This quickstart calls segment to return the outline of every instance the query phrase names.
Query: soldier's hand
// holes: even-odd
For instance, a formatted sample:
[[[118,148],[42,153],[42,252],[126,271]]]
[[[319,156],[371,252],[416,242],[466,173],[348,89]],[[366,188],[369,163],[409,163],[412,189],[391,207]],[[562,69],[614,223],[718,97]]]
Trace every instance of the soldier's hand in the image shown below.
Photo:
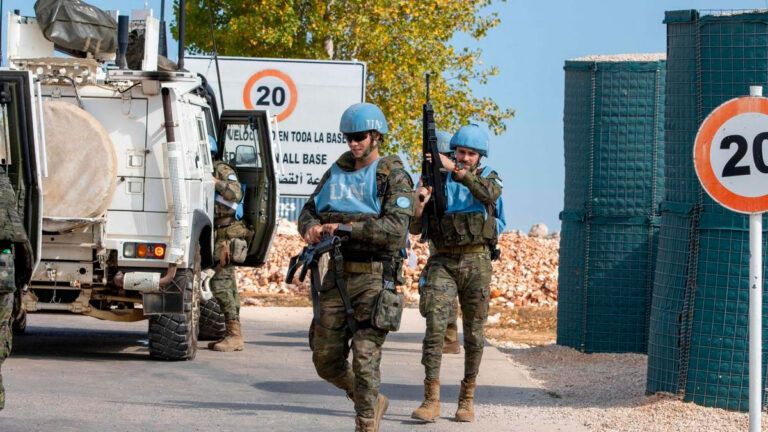
[[[308,244],[314,244],[320,241],[323,230],[323,225],[314,225],[305,232],[304,239]]]
[[[330,235],[334,235],[335,231],[338,229],[339,225],[338,223],[328,223],[330,224],[326,224],[322,225],[322,233]]]
[[[455,169],[456,165],[454,161],[452,159],[445,155],[441,153],[440,156],[440,160],[443,167],[447,170],[452,171]]]
[[[229,263],[229,246],[228,242],[225,248],[224,246],[221,250],[219,260],[219,266],[223,268],[224,267]]]
[[[432,187],[425,187],[420,185],[417,189],[416,193],[419,199],[417,205],[421,204],[422,206],[427,203],[431,196],[432,191]]]
[[[432,187],[425,187],[421,185],[416,189],[416,195],[419,199],[415,200],[414,212],[414,216],[418,218],[422,216],[425,207],[431,196],[432,192]]]

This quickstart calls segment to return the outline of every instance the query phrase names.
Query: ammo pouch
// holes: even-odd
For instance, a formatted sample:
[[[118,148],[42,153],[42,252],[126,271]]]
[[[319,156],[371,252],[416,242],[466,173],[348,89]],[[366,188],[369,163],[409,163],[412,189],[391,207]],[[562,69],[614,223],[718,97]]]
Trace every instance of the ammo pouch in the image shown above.
[[[390,262],[385,262],[383,268],[383,277],[385,281],[385,285],[387,280],[393,281],[394,286],[399,286],[404,285],[405,281],[402,270],[404,259],[398,256]]]
[[[10,253],[0,253],[0,295],[14,292],[16,287],[15,280],[15,276],[14,255]]]
[[[387,261],[383,261],[383,270],[382,274],[383,282],[383,289],[377,296],[375,300],[371,316],[371,325],[375,328],[386,331],[398,331],[400,326],[404,304],[404,294],[398,294],[395,290],[395,285],[400,285],[402,265],[402,259],[391,259]]]
[[[371,317],[371,325],[375,328],[386,331],[398,331],[400,326],[404,304],[404,298],[403,294],[399,294],[393,290],[387,289],[383,289],[376,297]]]
[[[236,238],[229,240],[230,260],[235,263],[242,263],[246,260],[248,253],[248,245],[247,241],[241,238]]]

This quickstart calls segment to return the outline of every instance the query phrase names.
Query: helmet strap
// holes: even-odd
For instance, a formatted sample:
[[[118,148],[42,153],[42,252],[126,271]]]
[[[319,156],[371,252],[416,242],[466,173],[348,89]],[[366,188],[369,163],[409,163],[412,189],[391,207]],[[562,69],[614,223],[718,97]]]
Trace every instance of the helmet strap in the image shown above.
[[[369,135],[371,142],[370,146],[366,148],[366,149],[363,153],[359,159],[361,161],[365,161],[373,152],[379,148],[380,144],[380,135],[375,131],[370,131]]]

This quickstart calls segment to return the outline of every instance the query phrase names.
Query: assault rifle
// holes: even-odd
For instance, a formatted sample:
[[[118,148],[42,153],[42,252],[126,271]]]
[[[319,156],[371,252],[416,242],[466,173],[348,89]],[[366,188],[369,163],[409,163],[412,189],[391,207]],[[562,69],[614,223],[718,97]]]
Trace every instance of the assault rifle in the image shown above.
[[[293,279],[297,270],[301,268],[298,279],[303,282],[308,271],[310,272],[311,293],[313,306],[313,319],[319,319],[319,289],[322,283],[318,265],[320,258],[327,253],[331,253],[331,259],[334,263],[335,282],[344,306],[347,324],[352,332],[356,332],[357,324],[353,315],[354,313],[343,276],[343,259],[340,248],[342,242],[348,240],[351,234],[351,229],[341,224],[333,235],[325,235],[317,244],[305,246],[300,254],[295,256],[290,259],[288,271],[286,277],[286,282],[290,283]]]
[[[434,116],[434,110],[430,102],[430,75],[426,73],[426,100],[423,106],[423,113],[422,124],[423,128],[422,151],[423,160],[421,177],[423,186],[428,188],[432,187],[432,194],[429,202],[425,208],[422,217],[422,229],[420,242],[425,242],[429,240],[429,218],[434,217],[440,220],[445,213],[446,205],[446,200],[443,179],[441,172],[442,165],[438,149],[435,123]],[[427,160],[426,154],[431,155],[431,161]],[[421,196],[418,199],[423,200]]]

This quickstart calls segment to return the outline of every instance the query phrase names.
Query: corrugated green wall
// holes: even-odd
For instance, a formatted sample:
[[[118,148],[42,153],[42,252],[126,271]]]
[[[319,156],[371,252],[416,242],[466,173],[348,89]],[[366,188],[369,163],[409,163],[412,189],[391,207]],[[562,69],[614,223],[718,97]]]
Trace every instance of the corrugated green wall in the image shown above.
[[[701,121],[716,107],[729,99],[748,94],[750,85],[768,85],[768,13],[746,13],[701,16],[695,10],[667,12],[665,20],[668,34],[665,139],[665,200],[661,205],[662,213],[649,331],[647,392],[663,391],[681,395],[686,400],[705,405],[737,410],[748,410],[748,276],[749,270],[748,217],[727,210],[709,198],[700,186],[694,171],[692,157],[694,139]]]
[[[624,56],[597,56],[567,61],[565,65],[565,101],[564,124],[565,160],[565,198],[562,222],[558,295],[558,316],[557,343],[588,352],[645,352],[655,250],[658,231],[658,204],[663,194],[663,151],[665,63],[659,55],[628,55]]]

